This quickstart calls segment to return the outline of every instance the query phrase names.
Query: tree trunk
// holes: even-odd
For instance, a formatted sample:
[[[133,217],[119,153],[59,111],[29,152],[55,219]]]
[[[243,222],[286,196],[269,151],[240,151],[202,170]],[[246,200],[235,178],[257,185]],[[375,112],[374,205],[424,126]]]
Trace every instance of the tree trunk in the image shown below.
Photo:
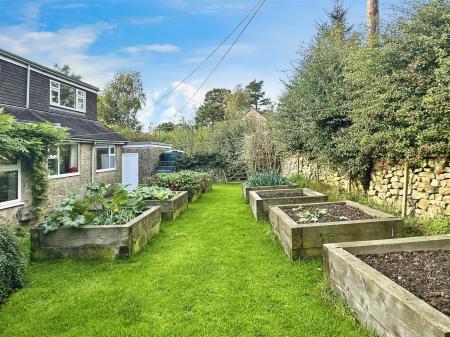
[[[367,15],[368,33],[369,37],[372,36],[379,34],[380,30],[380,25],[379,4],[379,0],[367,0]]]

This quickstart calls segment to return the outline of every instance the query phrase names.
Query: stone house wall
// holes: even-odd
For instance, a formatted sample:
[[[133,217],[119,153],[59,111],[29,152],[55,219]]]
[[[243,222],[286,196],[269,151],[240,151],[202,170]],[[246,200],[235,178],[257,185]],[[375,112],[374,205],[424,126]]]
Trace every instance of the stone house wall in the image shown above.
[[[161,154],[170,150],[172,148],[165,146],[150,145],[146,146],[134,146],[131,144],[123,147],[123,153],[138,153],[139,157],[138,163],[139,171],[139,183],[143,183],[145,178],[151,176],[154,172],[159,163],[159,159]]]
[[[402,201],[404,190],[404,169],[400,165],[385,169],[376,169],[372,172],[368,189],[364,189],[363,185],[357,181],[349,182],[348,178],[339,174],[327,167],[320,166],[316,163],[297,156],[292,156],[285,159],[282,164],[282,173],[287,176],[294,175],[302,175],[309,179],[318,180],[341,189],[362,192],[375,202],[387,204],[400,211],[402,207]],[[450,165],[447,160],[423,160],[419,168],[409,169],[409,187],[407,193],[407,214],[421,216],[440,216],[445,215],[450,216]]]
[[[109,184],[114,183],[120,183],[122,180],[122,163],[121,158],[122,152],[121,145],[115,145],[116,161],[116,169],[108,171],[97,172],[95,154],[92,153],[94,145],[91,143],[80,143],[80,171],[77,175],[58,177],[49,179],[48,195],[48,199],[43,208],[45,210],[51,209],[55,204],[68,197],[71,192],[80,190],[86,185],[92,182],[100,182]],[[0,210],[0,218],[4,218],[3,220],[12,225],[19,225],[18,216],[21,212],[24,213],[32,208],[32,199],[31,180],[30,173],[22,162],[22,182],[21,186],[22,200],[22,204],[18,206]],[[22,224],[31,224],[32,220],[28,221],[23,221]]]

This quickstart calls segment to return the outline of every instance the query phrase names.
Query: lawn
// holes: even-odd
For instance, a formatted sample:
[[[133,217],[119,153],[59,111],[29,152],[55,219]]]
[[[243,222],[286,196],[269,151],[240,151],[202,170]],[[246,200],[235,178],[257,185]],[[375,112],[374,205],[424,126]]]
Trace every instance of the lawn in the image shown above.
[[[332,337],[372,336],[355,321],[324,287],[321,260],[290,262],[271,233],[269,223],[254,221],[249,206],[244,203],[239,184],[215,185],[214,191],[206,194],[174,222],[164,222],[161,233],[137,257],[113,262],[57,261],[32,263],[29,285],[11,296],[0,312],[0,336],[14,337],[75,336],[79,337],[152,336],[277,336]]]

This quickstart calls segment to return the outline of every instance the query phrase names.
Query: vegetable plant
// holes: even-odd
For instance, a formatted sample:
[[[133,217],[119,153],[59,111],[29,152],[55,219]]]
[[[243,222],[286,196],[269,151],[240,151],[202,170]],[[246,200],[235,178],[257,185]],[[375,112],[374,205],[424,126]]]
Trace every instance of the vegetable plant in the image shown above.
[[[281,176],[281,174],[275,171],[267,171],[257,174],[258,175],[253,175],[247,174],[247,185],[252,187],[261,186],[265,186],[286,185],[290,185],[291,183],[288,178]]]

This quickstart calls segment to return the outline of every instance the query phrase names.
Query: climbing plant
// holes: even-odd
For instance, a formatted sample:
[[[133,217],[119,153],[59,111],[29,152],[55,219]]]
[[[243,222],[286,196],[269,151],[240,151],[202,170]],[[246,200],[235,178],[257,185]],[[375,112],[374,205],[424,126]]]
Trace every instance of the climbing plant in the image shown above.
[[[57,145],[68,137],[67,129],[55,126],[49,123],[17,123],[12,116],[5,114],[2,108],[0,111],[0,161],[9,160],[19,155],[27,171],[31,172],[33,205],[37,207],[41,206],[46,199],[48,186],[48,172],[47,161],[50,148]]]

